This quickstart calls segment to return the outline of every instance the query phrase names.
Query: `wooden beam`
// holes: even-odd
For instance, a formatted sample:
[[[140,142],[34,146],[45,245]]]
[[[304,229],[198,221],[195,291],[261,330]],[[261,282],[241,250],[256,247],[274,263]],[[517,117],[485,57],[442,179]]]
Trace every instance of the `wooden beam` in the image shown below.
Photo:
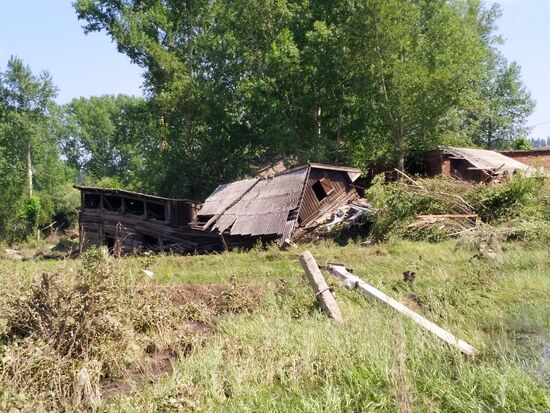
[[[473,356],[477,354],[477,350],[467,343],[459,339],[449,332],[443,329],[415,312],[404,305],[375,288],[349,272],[342,265],[329,264],[328,269],[330,273],[344,281],[345,286],[349,288],[358,288],[362,290],[365,295],[373,297],[383,303],[388,305],[396,311],[407,316],[420,325],[446,342],[460,349],[460,351],[469,356]]]
[[[422,214],[424,215],[419,215],[416,217],[421,219],[426,218],[451,218],[449,219],[456,218],[461,218],[468,219],[475,218],[473,219],[480,217],[476,214],[463,214],[465,215],[457,214]]]
[[[324,311],[328,316],[336,321],[343,322],[339,308],[339,307],[322,274],[313,256],[309,251],[306,251],[300,255],[300,262],[307,276],[310,285],[314,291],[316,299],[320,304]]]

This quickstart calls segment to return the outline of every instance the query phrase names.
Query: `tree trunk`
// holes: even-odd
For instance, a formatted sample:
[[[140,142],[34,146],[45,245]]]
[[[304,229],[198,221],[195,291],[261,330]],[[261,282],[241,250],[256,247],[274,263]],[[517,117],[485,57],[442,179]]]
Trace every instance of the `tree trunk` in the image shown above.
[[[321,111],[321,107],[319,106],[316,111],[317,132],[317,136],[320,140],[321,136],[321,116],[322,112]]]
[[[340,149],[341,145],[341,131],[343,123],[343,114],[344,100],[342,95],[342,101],[339,107],[338,112],[337,134],[336,140],[337,148]]]
[[[28,142],[27,147],[27,167],[28,183],[29,197],[32,197],[33,193],[33,176],[32,167],[31,148],[31,144],[32,143]]]
[[[487,149],[493,149],[493,123],[490,119],[488,123],[487,140]]]
[[[396,146],[398,158],[397,163],[397,169],[404,172],[404,160],[405,162],[404,153],[404,140],[405,136],[403,122],[401,119],[399,126],[396,130]]]

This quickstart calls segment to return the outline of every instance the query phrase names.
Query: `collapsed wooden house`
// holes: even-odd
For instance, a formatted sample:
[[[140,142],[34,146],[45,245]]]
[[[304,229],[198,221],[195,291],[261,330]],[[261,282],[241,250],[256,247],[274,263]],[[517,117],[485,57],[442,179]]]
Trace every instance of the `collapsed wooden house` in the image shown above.
[[[200,207],[199,203],[183,199],[170,199],[123,190],[76,186],[81,192],[81,206],[79,216],[80,242],[81,252],[91,246],[98,246],[103,245],[114,251],[127,252],[137,249],[142,249],[158,251],[196,251],[200,252],[221,249],[222,245],[219,235],[202,231],[193,230],[188,224],[194,220]]]
[[[426,153],[423,160],[425,175],[432,177],[438,175],[450,176],[465,180],[477,182],[491,182],[518,173],[530,175],[536,171],[530,166],[497,152],[482,149],[462,148],[444,146],[440,146],[437,150],[431,151]]]
[[[81,192],[81,207],[79,217],[81,251],[93,245],[103,245],[114,251],[128,252],[137,249],[158,251],[201,252],[250,247],[259,241],[265,242],[293,240],[339,207],[360,197],[353,183],[361,174],[360,169],[317,164],[309,164],[269,176],[242,180],[219,186],[202,205],[191,200],[165,198],[123,190],[76,186]]]
[[[227,248],[251,246],[259,240],[266,242],[278,241],[281,245],[286,241],[294,239],[310,227],[317,225],[319,221],[339,207],[356,199],[359,195],[353,183],[361,174],[360,169],[310,163],[306,165],[281,172],[271,176],[243,180],[219,186],[206,200],[193,223],[192,228],[220,234]]]

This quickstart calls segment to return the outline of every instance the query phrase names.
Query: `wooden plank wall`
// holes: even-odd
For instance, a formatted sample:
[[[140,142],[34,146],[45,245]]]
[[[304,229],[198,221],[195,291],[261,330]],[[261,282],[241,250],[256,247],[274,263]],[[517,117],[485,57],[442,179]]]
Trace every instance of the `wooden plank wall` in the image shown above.
[[[346,173],[341,171],[325,170],[312,168],[307,183],[301,208],[299,214],[299,222],[301,226],[305,225],[322,215],[330,209],[346,203],[348,201],[358,197],[358,193],[352,185]],[[321,178],[328,180],[335,190],[335,191],[320,201],[318,199],[313,189],[313,185]]]
[[[123,252],[128,252],[138,248],[161,251],[198,252],[210,251],[223,249],[223,244],[219,234],[189,228],[189,222],[194,219],[198,208],[194,203],[176,200],[150,200],[135,196],[119,195],[125,199],[136,199],[140,201],[163,204],[165,208],[166,221],[155,220],[146,217],[146,214],[138,215],[102,209],[103,203],[102,201],[99,208],[85,208],[84,197],[84,191],[82,197],[81,211],[79,215],[81,251],[83,251],[91,246],[98,246],[103,245],[112,247],[115,242],[121,247]],[[97,191],[91,194],[98,195]]]

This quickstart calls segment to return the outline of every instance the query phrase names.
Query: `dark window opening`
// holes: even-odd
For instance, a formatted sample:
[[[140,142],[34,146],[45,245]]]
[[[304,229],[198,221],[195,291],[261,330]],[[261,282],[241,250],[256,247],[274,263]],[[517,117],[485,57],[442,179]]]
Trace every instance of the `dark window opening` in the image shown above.
[[[167,220],[166,219],[166,217],[165,206],[162,204],[147,202],[147,217],[153,219],[163,221]]]
[[[105,236],[105,243],[107,247],[109,252],[112,253],[114,249],[115,245],[115,238],[109,236]]]
[[[122,203],[122,198],[117,196],[104,196],[104,209],[111,211],[121,211]]]
[[[98,194],[93,194],[85,193],[84,196],[84,207],[90,209],[98,209],[100,205],[100,195]]]
[[[324,178],[322,178],[314,183],[312,187],[313,190],[318,200],[321,201],[332,193],[334,192],[334,188],[330,182]]]
[[[145,234],[143,236],[143,243],[145,247],[153,248],[157,248],[160,246],[158,237],[153,236]]]
[[[319,182],[320,182],[325,191],[327,195],[328,196],[332,194],[335,190],[335,189],[332,182],[325,178],[321,178]]]
[[[299,209],[300,208],[295,208],[291,210],[290,209],[287,217],[287,221],[294,220],[298,217]]]
[[[197,218],[197,222],[201,224],[205,224],[214,216],[212,215],[198,215]]]
[[[137,215],[143,215],[145,210],[144,202],[139,200],[131,199],[126,198],[125,200],[126,212],[130,214]]]

